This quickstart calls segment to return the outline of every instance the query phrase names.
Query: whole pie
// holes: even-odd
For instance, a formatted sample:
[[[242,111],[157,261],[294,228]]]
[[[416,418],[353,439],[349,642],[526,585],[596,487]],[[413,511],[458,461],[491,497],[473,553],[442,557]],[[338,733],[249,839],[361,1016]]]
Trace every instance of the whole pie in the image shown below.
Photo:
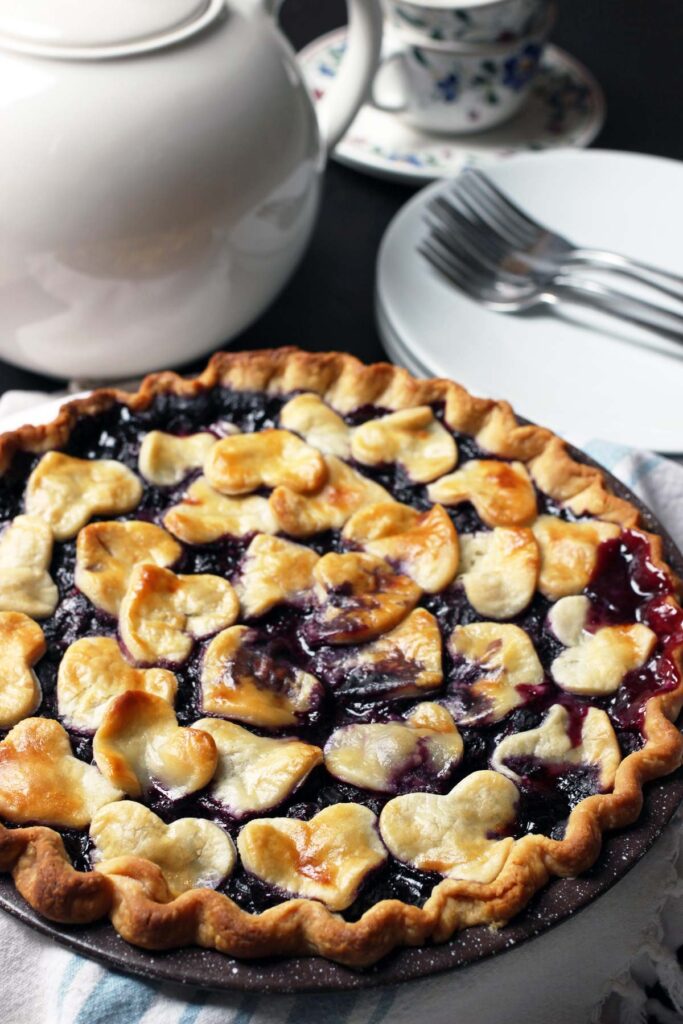
[[[4,434],[0,446],[0,865],[34,909],[54,921],[83,924],[107,915],[125,940],[154,950],[197,943],[239,957],[316,954],[356,967],[371,964],[395,947],[441,941],[469,925],[506,923],[551,877],[577,875],[596,861],[604,832],[637,820],[645,784],[680,765],[683,743],[674,721],[683,703],[683,615],[659,537],[640,529],[635,507],[611,493],[600,470],[576,462],[548,429],[519,424],[507,403],[477,399],[449,380],[417,380],[389,364],[363,365],[348,355],[283,350],[217,355],[196,381],[165,373],[148,377],[135,396],[105,389],[65,406],[53,424]]]

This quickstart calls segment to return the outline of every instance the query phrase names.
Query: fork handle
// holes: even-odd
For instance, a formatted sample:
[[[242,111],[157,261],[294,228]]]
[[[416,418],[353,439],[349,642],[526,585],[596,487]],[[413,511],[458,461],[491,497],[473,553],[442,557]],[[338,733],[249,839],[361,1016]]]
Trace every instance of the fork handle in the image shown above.
[[[611,251],[585,248],[576,248],[563,261],[567,267],[579,265],[600,269],[610,270],[650,286],[673,298],[683,301],[683,277],[654,266]]]
[[[636,323],[679,343],[683,343],[683,316],[635,297],[592,281],[570,274],[560,274],[554,280],[549,292],[557,299],[577,302],[599,309],[624,320]]]

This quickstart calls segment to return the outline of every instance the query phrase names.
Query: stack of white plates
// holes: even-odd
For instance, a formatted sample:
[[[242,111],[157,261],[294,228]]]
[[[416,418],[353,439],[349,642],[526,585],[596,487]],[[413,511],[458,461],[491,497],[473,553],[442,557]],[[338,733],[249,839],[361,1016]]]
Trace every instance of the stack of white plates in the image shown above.
[[[457,291],[416,250],[426,231],[425,206],[435,194],[452,186],[447,181],[428,186],[401,209],[384,236],[377,262],[376,311],[379,330],[390,357],[420,376],[446,376],[460,381],[473,393],[510,400],[520,414],[572,439],[604,438],[614,442],[671,453],[683,451],[683,345],[663,339],[605,315],[572,305],[530,316],[493,313]],[[683,165],[675,161],[617,152],[566,150],[514,157],[486,168],[493,181],[536,218],[581,245],[614,250],[683,275]],[[610,286],[654,297],[625,279],[610,275]]]

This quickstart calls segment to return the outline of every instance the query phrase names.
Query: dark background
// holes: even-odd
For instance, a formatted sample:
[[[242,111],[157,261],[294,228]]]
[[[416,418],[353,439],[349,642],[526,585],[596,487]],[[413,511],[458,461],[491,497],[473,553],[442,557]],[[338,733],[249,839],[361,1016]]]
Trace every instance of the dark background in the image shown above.
[[[291,282],[273,307],[232,344],[251,348],[293,344],[312,350],[344,349],[368,361],[384,357],[373,319],[374,262],[380,239],[389,221],[414,190],[369,177],[332,163],[328,167],[320,217],[310,248]],[[585,63],[601,83],[607,99],[607,122],[595,145],[604,148],[636,151],[683,159],[683,0],[561,0],[559,17],[552,40]],[[296,49],[345,21],[344,0],[287,0],[282,11],[282,25]],[[12,388],[57,389],[61,384],[0,362],[0,392]],[[189,365],[188,369],[198,368],[203,361]]]

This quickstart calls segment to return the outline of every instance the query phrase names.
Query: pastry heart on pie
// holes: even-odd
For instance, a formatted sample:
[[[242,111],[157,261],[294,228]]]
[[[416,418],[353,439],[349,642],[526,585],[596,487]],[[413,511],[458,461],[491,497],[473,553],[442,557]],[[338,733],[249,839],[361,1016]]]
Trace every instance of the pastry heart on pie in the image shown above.
[[[238,838],[238,849],[245,868],[266,883],[293,895],[319,900],[335,911],[345,910],[352,903],[362,883],[368,875],[386,861],[387,855],[376,829],[377,818],[369,808],[353,803],[338,803],[324,809],[309,821],[286,818],[267,818],[253,821],[244,826]]]
[[[195,728],[178,726],[175,712],[168,702],[160,697],[139,690],[128,691],[113,699],[107,707],[93,742],[93,754],[100,771],[115,786],[131,796],[138,797],[155,784],[172,800],[179,799],[204,787],[212,778],[217,766],[217,750],[213,738],[207,733]]]
[[[437,593],[449,585],[456,574],[459,556],[458,537],[451,519],[442,507],[437,505],[422,513],[408,506],[393,501],[369,505],[356,512],[347,522],[341,534],[345,542],[358,546],[368,553],[384,559],[397,571],[408,576],[426,593]]]
[[[373,642],[343,649],[331,648],[321,651],[318,662],[321,675],[339,696],[346,699],[378,700],[418,696],[439,686],[443,680],[441,635],[436,619],[426,609],[416,608],[402,623]]]
[[[445,702],[458,724],[472,725],[499,721],[516,707],[530,699],[521,687],[533,688],[542,684],[544,677],[543,669],[531,640],[521,628],[515,625],[483,622],[455,627],[449,643],[455,663],[452,684]]]
[[[532,531],[526,528],[512,527],[497,527],[492,530],[462,535],[460,539],[461,564],[459,576],[463,583],[468,600],[478,613],[489,619],[512,619],[529,605],[535,592],[539,570],[539,551]]]
[[[90,838],[93,844],[93,861],[98,870],[107,872],[108,862],[123,857],[143,857],[159,866],[174,897],[194,887],[215,888],[231,874],[236,860],[236,851],[232,840],[223,829],[208,820],[196,818],[179,818],[168,825],[148,808],[134,801],[127,800],[100,808],[93,816],[90,826]]]
[[[122,641],[133,659],[141,664],[182,663],[190,655],[195,640],[210,636],[231,625],[238,617],[239,605],[237,595],[228,581],[215,575],[177,575],[170,570],[154,564],[142,563],[134,567],[129,579],[129,585],[120,606],[119,625]]]
[[[87,459],[75,458],[60,452],[50,451],[43,456],[28,480],[25,497],[26,512],[44,519],[51,527],[57,541],[71,539],[94,515],[115,515],[129,512],[137,506],[142,496],[142,484],[138,477],[122,463],[108,459]]]
[[[554,601],[566,596],[580,594],[588,584],[596,565],[597,553],[600,544],[619,535],[620,529],[615,524],[591,520],[579,522],[567,522],[549,514],[538,517],[532,528],[540,549],[541,559],[539,589],[544,596]]]
[[[133,666],[123,657],[118,643],[113,637],[84,637],[69,646],[59,666],[57,685],[58,711],[60,717],[71,729],[83,732],[94,732],[99,726],[112,699],[127,691],[143,691],[154,695],[173,705],[177,689],[177,679],[171,671],[161,668],[140,669]]]
[[[429,485],[428,492],[430,500],[448,506],[457,505],[464,501],[470,501],[483,522],[490,527],[501,526],[527,526],[535,520],[537,513],[536,495],[529,474],[522,463],[472,459],[455,472],[440,479]]]
[[[323,686],[313,675],[295,667],[283,657],[271,652],[256,630],[243,626],[234,626],[223,631],[214,638],[206,649],[201,669],[202,706],[204,711],[240,721],[259,727],[277,729],[294,726],[304,722],[319,709],[324,697]]]
[[[41,700],[41,688],[32,667],[45,653],[46,645],[43,632],[39,625],[22,612],[2,611],[0,615],[0,728],[6,728],[14,725],[37,709]]]
[[[514,843],[513,837],[499,837],[514,821],[520,792],[513,782],[496,772],[484,770],[472,773],[464,779],[448,794],[443,796],[427,793],[412,793],[392,799],[384,807],[380,816],[380,833],[388,849],[398,860],[424,871],[435,871],[449,877],[489,883],[500,873]]]
[[[609,717],[603,710],[593,707],[586,708],[577,730],[567,709],[557,704],[551,707],[543,721],[537,728],[509,735],[498,743],[491,758],[491,767],[515,781],[520,781],[524,773],[524,761],[530,759],[552,766],[571,766],[594,767],[598,772],[600,787],[603,791],[611,790],[621,757],[620,747]]]
[[[107,521],[92,523],[80,530],[77,537],[74,579],[76,586],[97,608],[114,617],[118,616],[121,601],[127,589],[133,569],[142,562],[168,567],[174,565],[182,556],[182,548],[164,529],[151,523],[136,520],[126,521]]]
[[[361,464],[376,466],[396,462],[402,466],[410,480],[416,483],[427,483],[451,471],[457,462],[457,447],[453,437],[435,417],[430,406],[420,406],[368,420],[353,431],[351,442],[351,455]]]
[[[345,422],[343,418],[315,394],[305,393],[295,397],[285,404],[280,413],[280,425],[286,429],[300,435],[307,443],[327,455],[333,455],[346,460],[351,456],[351,429]]]
[[[314,583],[313,570],[320,556],[309,548],[277,537],[259,534],[252,541],[246,551],[239,578],[235,585],[244,617],[251,618],[263,615],[277,605],[284,603],[297,603],[309,596]]]
[[[416,606],[422,591],[409,577],[393,572],[386,562],[372,555],[357,553],[337,554],[332,552],[321,558],[313,568],[314,594],[319,607],[313,609],[304,627],[306,637],[311,643],[344,644],[362,642],[376,637],[397,625]]]
[[[417,705],[400,720],[384,723],[354,724],[335,729],[325,745],[325,766],[330,773],[343,781],[364,789],[395,794],[417,790],[438,790],[447,782],[462,758],[463,742],[449,712],[438,704],[425,703]]]
[[[47,618],[54,613],[59,597],[58,590],[48,572],[53,550],[53,535],[50,526],[37,516],[21,515],[14,518],[0,536],[0,611],[20,612],[37,619]]]
[[[318,764],[322,763],[323,755],[319,747],[290,738],[273,739],[256,736],[240,726],[217,718],[206,718],[194,723],[194,727],[209,733],[215,741],[218,753],[218,765],[209,793],[210,798],[221,806],[235,819],[272,809],[292,794]]]
[[[163,524],[167,530],[181,541],[191,545],[208,544],[225,537],[247,537],[257,532],[274,534],[278,532],[278,524],[272,512],[268,499],[257,495],[244,496],[233,498],[220,494],[212,488],[203,476],[190,484],[181,501],[169,509],[163,516]]]
[[[222,494],[233,495],[247,494],[263,487],[275,488],[281,485],[299,493],[309,493],[317,490],[324,484],[327,477],[327,469],[322,454],[287,430],[268,429],[257,433],[239,434],[223,438],[209,452],[204,463],[204,473],[210,485]]]
[[[617,690],[628,673],[642,667],[651,656],[657,641],[656,633],[641,623],[602,627],[591,633],[584,628],[590,608],[590,600],[582,595],[563,598],[554,605],[549,615],[549,624],[566,649],[552,663],[550,671],[554,680],[563,690],[583,696],[599,696],[612,694]]]
[[[218,440],[217,436],[210,432],[201,432],[179,436],[156,430],[145,435],[139,452],[138,467],[140,474],[148,481],[157,486],[173,486],[179,484],[194,470],[201,469],[207,456]]]
[[[315,494],[302,494],[287,486],[275,487],[268,500],[277,528],[267,532],[282,532],[297,538],[305,538],[320,532],[342,528],[350,516],[360,508],[371,503],[392,500],[386,490],[335,456],[326,456],[327,481]]]
[[[58,722],[44,718],[27,718],[15,725],[0,744],[0,817],[17,824],[36,822],[69,828],[82,828],[88,825],[94,813],[101,807],[121,798],[122,792],[100,774],[97,768],[73,756],[68,734]]]

